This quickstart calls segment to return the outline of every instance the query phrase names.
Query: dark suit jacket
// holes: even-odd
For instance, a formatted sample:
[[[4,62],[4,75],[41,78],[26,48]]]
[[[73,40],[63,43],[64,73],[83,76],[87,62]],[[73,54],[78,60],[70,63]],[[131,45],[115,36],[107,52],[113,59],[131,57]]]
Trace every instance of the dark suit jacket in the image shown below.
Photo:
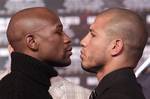
[[[0,99],[52,99],[52,98],[48,91],[50,84],[50,77],[56,76],[57,74],[57,72],[50,66],[46,64],[41,62],[41,61],[35,59],[35,58],[19,53],[13,52],[12,54],[11,73],[4,77],[0,82]]]
[[[90,99],[145,99],[140,86],[137,82],[136,78],[132,69],[128,68],[124,68],[124,69],[117,70],[110,73],[103,78],[95,90],[95,91],[93,98]]]
[[[150,99],[150,71],[146,70],[144,71],[143,71],[137,79],[138,81],[141,85],[142,86],[144,95],[146,99]],[[148,68],[150,69],[150,65]]]

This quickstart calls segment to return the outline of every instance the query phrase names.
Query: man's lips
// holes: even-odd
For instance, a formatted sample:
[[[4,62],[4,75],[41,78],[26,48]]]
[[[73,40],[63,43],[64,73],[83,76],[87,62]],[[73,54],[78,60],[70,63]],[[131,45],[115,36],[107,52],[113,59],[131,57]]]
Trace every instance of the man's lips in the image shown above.
[[[72,51],[72,47],[68,47],[66,50],[66,51],[70,51],[71,52]]]
[[[68,47],[65,49],[66,53],[68,53],[70,55],[72,55],[72,47]]]
[[[80,52],[80,58],[83,59],[84,54],[82,49]]]

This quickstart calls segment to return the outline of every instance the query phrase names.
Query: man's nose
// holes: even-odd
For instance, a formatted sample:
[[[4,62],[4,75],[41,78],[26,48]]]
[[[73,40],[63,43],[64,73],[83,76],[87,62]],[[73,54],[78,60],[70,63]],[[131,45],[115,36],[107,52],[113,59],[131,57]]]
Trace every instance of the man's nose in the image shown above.
[[[64,33],[64,43],[71,43],[71,39],[68,35]]]
[[[88,33],[80,42],[81,47],[85,47],[87,45],[88,41]]]

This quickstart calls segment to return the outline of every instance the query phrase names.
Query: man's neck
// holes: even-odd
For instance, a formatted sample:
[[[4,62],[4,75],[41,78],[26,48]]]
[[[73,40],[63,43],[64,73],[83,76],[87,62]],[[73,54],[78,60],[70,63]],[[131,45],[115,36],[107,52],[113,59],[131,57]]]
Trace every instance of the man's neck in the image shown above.
[[[130,65],[106,65],[99,71],[98,71],[96,75],[98,80],[100,81],[108,74],[116,70],[123,68],[130,67]]]

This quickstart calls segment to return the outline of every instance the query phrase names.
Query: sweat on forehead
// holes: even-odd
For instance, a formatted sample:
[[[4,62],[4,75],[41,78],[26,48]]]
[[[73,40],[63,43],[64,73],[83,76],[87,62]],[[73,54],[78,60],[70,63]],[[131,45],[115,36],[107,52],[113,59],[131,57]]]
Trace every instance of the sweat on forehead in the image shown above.
[[[22,10],[18,12],[14,15],[12,17],[8,26],[7,33],[8,41],[10,42],[16,40],[22,39],[22,37],[26,34],[24,33],[28,33],[32,32],[37,31],[44,26],[48,24],[52,25],[59,21],[59,19],[57,15],[52,11],[44,7],[37,7],[33,8],[30,8]]]

